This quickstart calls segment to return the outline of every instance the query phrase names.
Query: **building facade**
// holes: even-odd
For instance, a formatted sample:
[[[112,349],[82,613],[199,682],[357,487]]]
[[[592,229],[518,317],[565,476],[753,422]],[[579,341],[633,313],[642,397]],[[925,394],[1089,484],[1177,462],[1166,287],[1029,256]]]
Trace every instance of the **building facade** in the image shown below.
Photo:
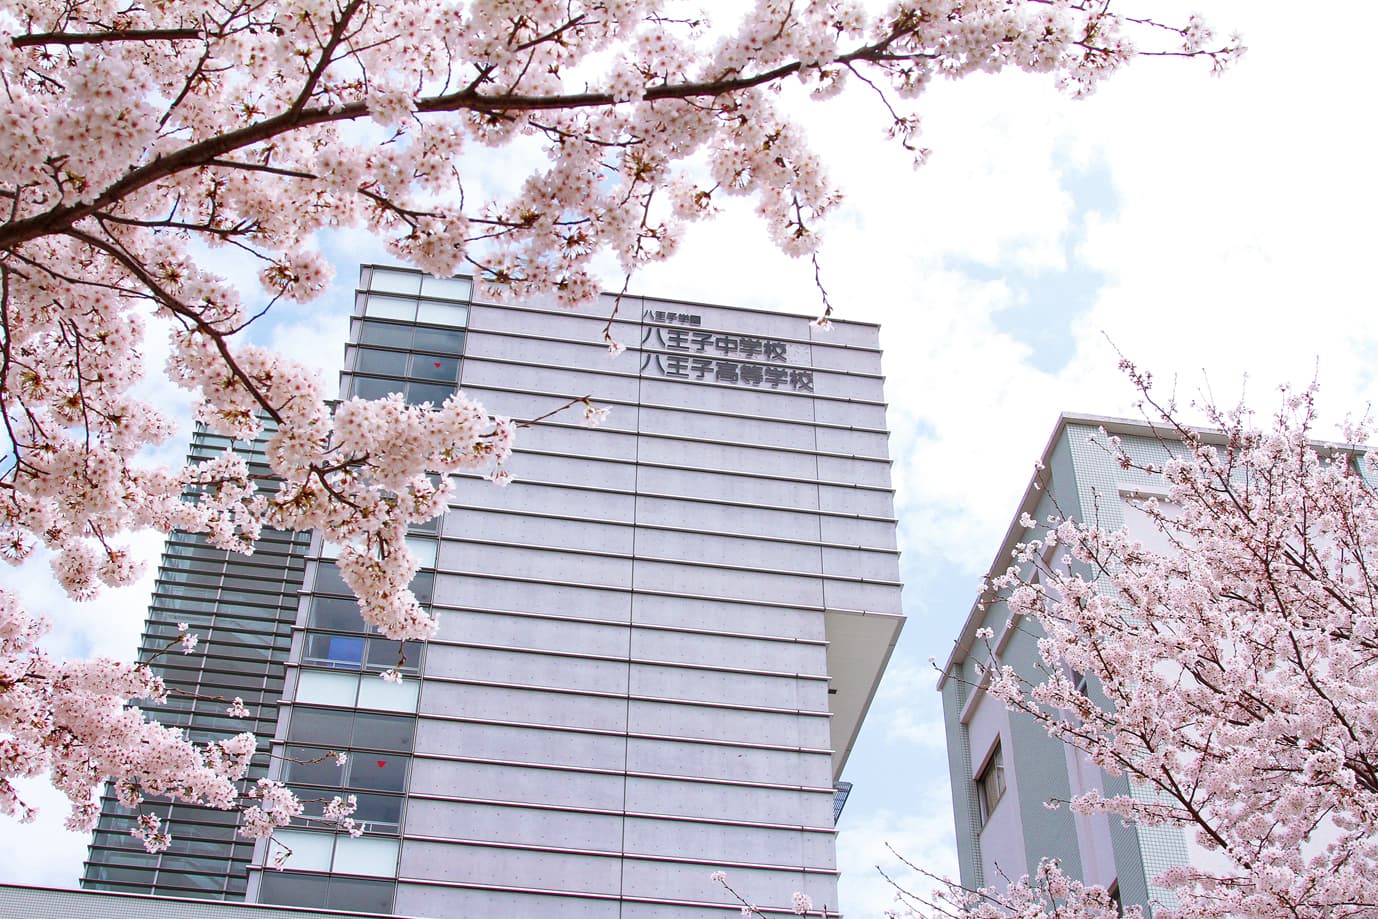
[[[794,890],[836,910],[835,788],[902,621],[877,327],[841,321],[822,333],[803,317],[624,296],[609,331],[628,351],[613,359],[602,342],[613,298],[577,312],[533,303],[507,307],[475,299],[468,279],[439,280],[406,270],[367,266],[362,270],[340,395],[438,402],[459,386],[495,413],[530,420],[586,393],[612,414],[594,429],[569,412],[522,431],[504,490],[475,476],[458,476],[448,514],[413,533],[409,544],[424,566],[412,588],[441,618],[437,638],[408,648],[365,632],[322,539],[288,545],[283,561],[263,579],[291,612],[251,626],[271,647],[269,667],[218,655],[214,618],[240,608],[230,558],[213,572],[201,670],[242,675],[276,667],[283,702],[261,708],[274,756],[266,770],[312,800],[354,793],[367,831],[361,838],[300,827],[279,834],[293,854],[282,871],[269,870],[279,845],[215,839],[222,849],[143,856],[125,841],[128,818],[110,801],[94,841],[86,887],[405,915],[697,916],[736,904],[708,876],[720,868],[767,911],[788,912]],[[173,836],[200,844],[211,818],[168,812]],[[147,643],[157,645],[174,622],[155,600]],[[170,543],[162,575],[180,572],[179,536]],[[191,541],[186,564],[200,567],[209,550]],[[196,720],[212,708],[187,712],[190,729],[225,730]],[[377,678],[401,659],[401,685]],[[179,859],[201,858],[200,873],[177,868]],[[337,749],[350,754],[343,769],[324,755]],[[181,594],[160,576],[159,597]]]
[[[985,694],[982,671],[990,653],[976,630],[989,627],[1000,662],[1036,680],[1040,669],[1037,623],[1012,620],[1008,606],[996,596],[985,595],[973,606],[940,677],[961,881],[965,887],[999,886],[1036,870],[1041,858],[1056,858],[1068,876],[1108,888],[1125,904],[1174,906],[1174,894],[1150,883],[1158,873],[1196,857],[1185,834],[1176,827],[1145,827],[1102,815],[1077,815],[1065,807],[1050,810],[1044,802],[1066,800],[1093,790],[1109,796],[1144,794],[1124,777],[1107,777],[1073,748],[1049,737],[1033,719],[1008,711],[1000,701]],[[1137,469],[1121,469],[1107,445],[1106,435],[1119,437],[1122,449],[1140,461],[1160,463],[1169,457],[1162,435],[1143,423],[1065,413],[1059,420],[989,572],[988,580],[1006,571],[1016,545],[1036,537],[1019,522],[1026,514],[1038,521],[1053,515],[1097,523],[1110,530],[1125,528],[1141,543],[1158,551],[1171,551],[1165,539],[1133,502],[1148,496],[1166,496],[1166,488]]]

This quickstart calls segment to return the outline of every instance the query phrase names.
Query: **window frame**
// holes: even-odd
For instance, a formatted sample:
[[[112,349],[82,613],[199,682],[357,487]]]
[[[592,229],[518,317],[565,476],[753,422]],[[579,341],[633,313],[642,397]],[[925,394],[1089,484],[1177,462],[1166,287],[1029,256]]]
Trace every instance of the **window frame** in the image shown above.
[[[1003,757],[1003,748],[1001,739],[997,738],[990,751],[986,756],[974,779],[976,786],[979,805],[981,826],[985,827],[989,822],[995,810],[1006,795],[1008,788]],[[994,799],[991,799],[992,788],[995,792]]]

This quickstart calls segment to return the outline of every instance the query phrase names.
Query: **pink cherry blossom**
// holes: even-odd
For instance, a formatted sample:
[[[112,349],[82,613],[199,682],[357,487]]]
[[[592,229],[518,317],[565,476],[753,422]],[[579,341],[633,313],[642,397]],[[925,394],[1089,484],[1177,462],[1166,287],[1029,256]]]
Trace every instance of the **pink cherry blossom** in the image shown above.
[[[912,151],[917,116],[905,108],[934,80],[1011,68],[1048,73],[1071,93],[1084,94],[1138,53],[1200,57],[1221,67],[1241,51],[1237,40],[1218,42],[1195,16],[1178,26],[1088,4],[1031,0],[901,0],[875,16],[844,0],[756,1],[732,30],[717,32],[670,0],[552,3],[273,0],[245,5],[196,0],[142,4],[0,0],[0,406],[10,450],[0,461],[0,548],[15,563],[41,545],[52,551],[54,577],[79,600],[138,577],[124,536],[143,529],[201,533],[220,548],[249,553],[263,528],[327,530],[343,547],[339,564],[369,623],[391,638],[427,638],[436,626],[406,587],[418,565],[403,544],[407,526],[443,511],[450,473],[478,472],[503,485],[516,426],[459,393],[437,406],[346,400],[332,414],[315,373],[244,339],[243,330],[266,305],[320,296],[332,275],[315,239],[320,230],[351,226],[376,234],[397,257],[441,277],[468,270],[484,294],[584,303],[599,293],[595,264],[610,257],[626,275],[674,253],[689,223],[711,217],[724,196],[751,197],[768,235],[788,254],[813,256],[839,195],[802,127],[785,115],[774,91],[790,80],[824,100],[857,76],[884,96],[885,130]],[[0,810],[27,815],[8,780],[47,771],[73,802],[75,825],[91,823],[95,789],[109,776],[145,791],[229,808],[253,740],[197,748],[126,703],[161,691],[146,668],[103,661],[53,662],[32,645],[41,623],[4,593],[0,732],[12,738],[0,756]],[[263,490],[233,453],[175,470],[143,459],[175,432],[165,412],[132,394],[149,371],[196,397],[198,419],[217,433],[252,439],[271,421],[266,458],[281,484]],[[472,153],[518,145],[544,152],[546,162],[504,200],[466,197],[462,165]],[[255,260],[262,293],[247,304],[236,285],[197,264],[197,252],[227,245]],[[264,801],[246,810],[249,832],[265,832],[291,809],[263,788]],[[148,333],[168,340],[166,365],[149,369],[142,358]]]
[[[1175,892],[1179,905],[1155,907],[1155,916],[1203,919],[1369,915],[1378,909],[1378,580],[1378,466],[1361,448],[1313,442],[1314,388],[1285,394],[1269,428],[1259,429],[1246,409],[1208,410],[1218,434],[1181,425],[1171,407],[1157,408],[1147,378],[1128,367],[1164,436],[1160,456],[1151,462],[1105,434],[1092,438],[1128,471],[1166,487],[1166,496],[1136,502],[1173,551],[1151,552],[1129,535],[1068,519],[1034,522],[1009,571],[995,582],[1012,614],[1038,624],[1042,674],[1021,673],[995,655],[989,629],[980,636],[994,661],[990,691],[1113,776],[1125,775],[1141,794],[1083,794],[1069,802],[1074,812],[1104,812],[1137,824],[1178,826],[1211,856],[1161,873],[1155,883]],[[1016,897],[1060,896],[1050,872]],[[1353,429],[1348,442],[1363,443],[1367,432]]]

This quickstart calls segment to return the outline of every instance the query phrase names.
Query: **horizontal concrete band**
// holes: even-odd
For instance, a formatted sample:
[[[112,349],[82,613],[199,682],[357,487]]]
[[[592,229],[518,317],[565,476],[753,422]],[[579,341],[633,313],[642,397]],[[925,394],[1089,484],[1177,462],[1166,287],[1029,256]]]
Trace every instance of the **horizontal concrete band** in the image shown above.
[[[695,745],[831,756],[834,751],[829,748],[808,747],[797,745],[761,743],[621,730],[467,717],[457,715],[417,714],[415,719],[437,722],[485,725],[499,727],[633,739],[657,742],[661,741]],[[310,708],[353,712],[360,709],[357,705],[339,706],[320,703],[301,703],[284,699],[279,706],[288,709],[302,705]],[[305,743],[282,738],[274,738],[275,743],[309,746],[321,746],[314,743]],[[407,751],[385,751],[396,753]],[[388,713],[385,709],[378,712]]]
[[[838,833],[834,826],[814,826],[743,820],[620,809],[587,807],[471,797],[409,793],[408,800],[468,804],[519,809],[584,814],[650,821],[657,821],[833,835]],[[530,844],[510,844],[458,838],[439,837],[431,840],[506,848],[532,848],[547,851],[557,851]],[[636,853],[621,853],[571,848],[563,851],[618,857],[622,855],[632,856]],[[659,860],[694,862],[698,860],[687,858],[666,856]],[[428,837],[402,833],[406,839],[419,839]],[[635,855],[640,858],[651,857]]]

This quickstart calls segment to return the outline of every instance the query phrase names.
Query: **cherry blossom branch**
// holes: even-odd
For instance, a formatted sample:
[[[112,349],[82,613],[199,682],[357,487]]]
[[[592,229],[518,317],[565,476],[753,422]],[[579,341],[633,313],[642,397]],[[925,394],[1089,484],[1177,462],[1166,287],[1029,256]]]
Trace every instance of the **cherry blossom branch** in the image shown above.
[[[167,29],[156,29],[73,33],[63,32],[31,33],[13,36],[10,43],[17,48],[50,45],[72,46],[89,44],[124,42],[172,41],[201,40],[206,37],[201,30],[196,28],[171,28]]]

